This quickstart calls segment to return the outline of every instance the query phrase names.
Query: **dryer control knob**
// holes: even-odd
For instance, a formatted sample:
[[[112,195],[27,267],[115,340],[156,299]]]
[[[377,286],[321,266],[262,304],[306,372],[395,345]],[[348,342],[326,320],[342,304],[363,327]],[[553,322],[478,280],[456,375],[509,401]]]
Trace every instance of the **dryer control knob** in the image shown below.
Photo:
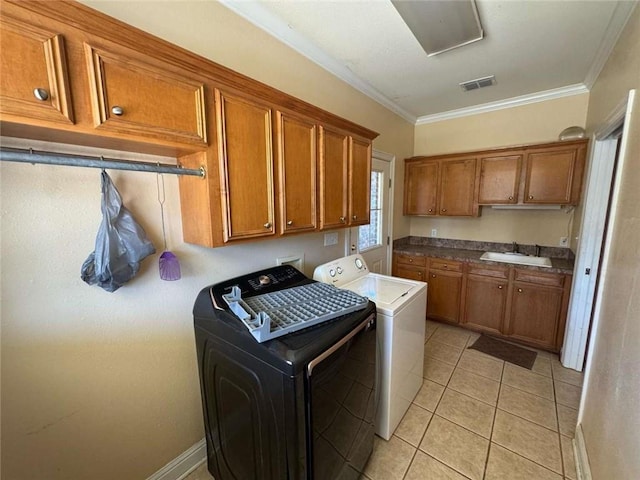
[[[258,279],[260,284],[263,285],[267,285],[271,283],[271,278],[266,275],[261,275]]]

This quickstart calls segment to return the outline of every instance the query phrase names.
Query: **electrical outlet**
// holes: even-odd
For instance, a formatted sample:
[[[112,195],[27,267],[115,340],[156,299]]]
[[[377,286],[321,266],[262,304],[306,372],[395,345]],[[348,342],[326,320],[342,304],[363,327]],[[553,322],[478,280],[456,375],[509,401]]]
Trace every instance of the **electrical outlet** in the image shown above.
[[[568,245],[568,237],[560,237],[559,246],[562,247],[567,247]]]
[[[437,229],[432,229],[431,232],[431,237],[437,237]]]

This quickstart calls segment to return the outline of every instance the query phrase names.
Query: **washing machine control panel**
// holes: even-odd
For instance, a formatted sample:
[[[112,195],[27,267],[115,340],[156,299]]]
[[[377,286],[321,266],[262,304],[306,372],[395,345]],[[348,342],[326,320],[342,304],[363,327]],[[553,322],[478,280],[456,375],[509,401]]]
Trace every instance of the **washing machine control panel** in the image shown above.
[[[331,284],[338,286],[345,284],[369,273],[368,267],[360,254],[356,254],[338,259],[319,266],[315,269],[313,277],[316,280]]]

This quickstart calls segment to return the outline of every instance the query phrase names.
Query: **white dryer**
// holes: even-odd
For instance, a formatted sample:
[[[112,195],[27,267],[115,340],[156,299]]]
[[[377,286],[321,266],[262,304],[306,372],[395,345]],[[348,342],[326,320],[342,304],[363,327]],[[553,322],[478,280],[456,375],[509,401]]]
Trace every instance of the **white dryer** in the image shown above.
[[[421,387],[423,382],[423,361],[425,337],[425,324],[427,297],[427,283],[393,277],[370,272],[362,256],[356,253],[319,266],[315,269],[313,279],[331,284],[369,298],[377,307],[377,322],[378,341],[381,350],[379,359],[381,376],[379,391],[380,397],[376,420],[376,433],[386,440],[390,438]]]

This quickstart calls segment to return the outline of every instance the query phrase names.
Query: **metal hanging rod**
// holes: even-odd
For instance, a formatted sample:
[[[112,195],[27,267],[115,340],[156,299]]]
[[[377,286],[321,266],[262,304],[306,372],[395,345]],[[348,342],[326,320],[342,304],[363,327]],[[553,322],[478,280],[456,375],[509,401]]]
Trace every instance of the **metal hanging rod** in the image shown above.
[[[26,163],[84,167],[106,169],[150,172],[157,173],[170,174],[205,177],[206,173],[204,167],[200,167],[200,169],[185,169],[187,168],[169,166],[136,161],[126,161],[101,157],[87,157],[85,156],[28,150],[0,147],[0,161],[6,161]]]

